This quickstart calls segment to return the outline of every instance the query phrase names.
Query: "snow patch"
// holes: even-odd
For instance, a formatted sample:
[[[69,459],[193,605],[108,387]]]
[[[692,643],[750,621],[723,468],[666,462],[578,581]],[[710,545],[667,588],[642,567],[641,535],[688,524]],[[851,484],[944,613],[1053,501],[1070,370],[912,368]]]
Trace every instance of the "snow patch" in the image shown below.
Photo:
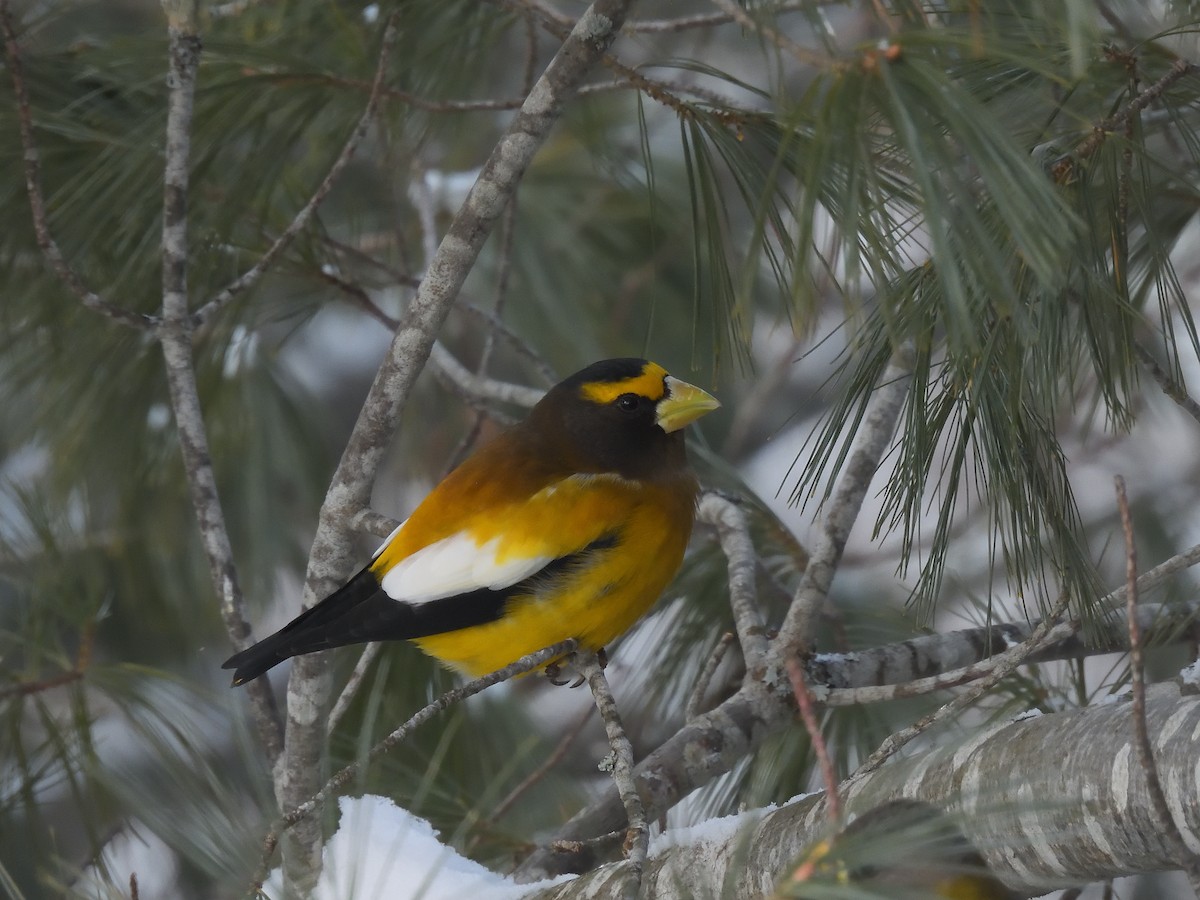
[[[575,877],[567,876],[534,884],[518,884],[461,855],[443,843],[430,823],[404,810],[385,797],[369,795],[358,798],[339,798],[340,821],[338,829],[324,849],[322,877],[312,895],[313,900],[458,900],[464,897],[485,897],[489,900],[511,900]],[[281,871],[275,870],[264,886],[265,896],[277,900],[283,896]]]

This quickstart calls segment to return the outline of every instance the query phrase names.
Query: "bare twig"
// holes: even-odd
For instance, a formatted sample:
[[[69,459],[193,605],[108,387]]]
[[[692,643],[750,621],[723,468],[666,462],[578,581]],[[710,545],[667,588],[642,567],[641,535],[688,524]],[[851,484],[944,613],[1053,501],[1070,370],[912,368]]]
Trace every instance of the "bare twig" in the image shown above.
[[[512,268],[512,257],[515,238],[518,195],[515,191],[511,201],[505,211],[500,230],[500,239],[491,312],[494,321],[501,321],[507,301],[508,291]],[[480,361],[477,371],[480,376],[485,374],[495,342],[495,330],[490,328],[486,337],[484,346],[480,355]]]
[[[549,846],[554,852],[571,853],[578,853],[588,848],[610,855],[614,855],[626,836],[625,830],[616,830],[593,837],[576,840],[553,840]]]
[[[341,719],[350,706],[362,685],[368,669],[377,657],[382,647],[381,643],[377,641],[366,644],[361,653],[350,676],[335,702],[328,716],[326,730],[328,735],[332,735]]]
[[[836,771],[815,713],[814,700],[805,683],[803,668],[798,659],[792,657],[787,660],[786,668],[800,715],[810,739],[813,749],[818,761],[826,792],[826,807],[829,818],[834,825],[840,824],[842,817],[842,810]]]
[[[485,824],[497,821],[531,788],[543,779],[566,755],[569,749],[579,737],[595,711],[595,706],[588,706],[561,738],[555,748],[541,763],[500,801],[484,820]]]
[[[827,54],[802,46],[777,29],[761,20],[752,16],[734,0],[713,0],[714,4],[734,22],[748,30],[760,34],[782,51],[788,53],[800,64],[824,70],[832,70],[844,64]]]
[[[190,143],[194,92],[201,50],[194,5],[188,0],[163,0],[169,23],[169,89],[166,136],[162,240],[162,322],[157,332],[164,352],[166,376],[191,498],[226,631],[237,649],[245,649],[251,641],[242,595],[216,483],[194,367],[191,320],[188,309],[188,248],[187,244]],[[284,750],[280,717],[268,679],[262,678],[248,685],[255,723],[269,761],[273,764]]]
[[[1140,342],[1135,341],[1133,345],[1134,351],[1144,367],[1161,389],[1165,395],[1171,399],[1196,421],[1200,422],[1200,404],[1189,395],[1184,386],[1174,379],[1158,362],[1150,351]]]
[[[625,64],[614,55],[606,53],[600,58],[603,65],[621,77],[622,81],[605,84],[593,84],[579,90],[579,94],[629,87],[637,90],[686,119],[695,116],[694,108],[676,96],[668,82],[650,78],[641,71]],[[537,0],[519,0],[521,7],[530,9],[538,14],[543,28],[560,39],[570,26],[570,20]],[[710,112],[715,116],[731,122],[737,122],[749,113],[727,109],[731,105],[719,100],[715,103],[723,109]],[[700,96],[712,93],[694,86],[676,86],[680,92],[692,93]]]
[[[431,719],[440,712],[477,694],[493,685],[539,668],[549,661],[563,657],[576,649],[576,641],[569,639],[525,656],[500,669],[446,692],[417,712],[369,750],[365,759],[349,764],[328,779],[320,789],[275,822],[263,841],[264,854],[253,888],[259,891],[266,876],[269,859],[278,843],[280,835],[314,813],[358,776],[364,767],[400,744],[418,727]]]
[[[449,384],[465,398],[475,402],[492,400],[531,408],[543,395],[543,391],[522,386],[495,381],[473,372],[461,364],[453,354],[440,343],[435,343],[431,349],[430,361]],[[439,244],[433,198],[423,171],[417,169],[410,185],[410,196],[417,214],[426,261],[434,260]]]
[[[360,235],[358,239],[360,247],[340,241],[326,234],[321,234],[320,241],[338,252],[365,264],[388,276],[396,285],[412,288],[418,288],[421,281],[419,277],[399,269],[373,255],[371,250],[391,239],[369,234]]]
[[[83,679],[91,662],[96,626],[95,619],[89,619],[82,630],[75,662],[71,668],[54,676],[30,681],[20,681],[0,689],[0,700],[15,696],[29,696],[57,688]]]
[[[488,378],[472,372],[460,363],[454,355],[441,344],[436,342],[431,353],[431,360],[438,375],[461,396],[473,404],[481,404],[489,401],[507,403],[530,408],[545,394],[542,390]],[[325,282],[332,285],[352,299],[357,306],[389,330],[395,330],[401,323],[389,316],[378,307],[364,288],[328,272],[323,272],[318,275]]]
[[[684,714],[685,721],[692,721],[700,712],[700,706],[717,669],[735,638],[734,632],[724,632],[720,638],[707,659],[686,702]]]
[[[332,272],[322,269],[318,269],[313,272],[321,281],[333,286],[350,298],[357,307],[388,330],[393,331],[399,327],[399,320],[392,317],[377,305],[368,292],[360,285],[349,281]]]
[[[522,75],[522,96],[527,96],[532,89],[536,78],[537,49],[538,37],[536,23],[532,12],[527,8],[521,8],[520,13],[525,31],[526,45],[525,64]]]
[[[624,847],[629,865],[629,877],[623,887],[623,896],[632,900],[639,895],[644,867],[648,853],[649,832],[642,802],[633,774],[634,765],[633,750],[622,724],[616,704],[599,661],[595,653],[579,651],[575,655],[573,666],[587,680],[606,730],[612,752],[610,771],[626,812],[628,824]]]
[[[492,313],[472,304],[461,301],[454,307],[459,312],[477,319],[485,323],[491,332],[503,337],[515,353],[529,362],[545,385],[550,386],[560,379],[551,365],[529,344]]]
[[[970,665],[901,683],[828,689],[821,695],[821,703],[831,707],[868,704],[915,697],[977,681],[993,675],[1001,668],[1011,671],[1011,652],[1019,651],[1023,661],[1035,661],[1029,657],[1041,655],[1035,652],[1026,654],[1023,644]],[[1040,642],[1040,647],[1045,648],[1068,639],[1078,632],[1080,623],[1077,619],[1053,625]]]
[[[0,0],[0,27],[2,31],[8,70],[15,96],[19,135],[22,147],[25,185],[36,239],[41,252],[55,274],[86,308],[99,313],[121,324],[144,330],[156,328],[159,323],[157,318],[123,309],[107,302],[85,285],[82,279],[67,260],[50,231],[41,182],[41,161],[33,131],[31,107],[19,44],[12,18],[9,0]]]
[[[530,362],[545,384],[550,385],[558,381],[555,371],[532,346],[509,328],[494,312],[483,309],[461,298],[455,306],[457,311],[484,323],[492,334],[502,337],[516,354]],[[384,273],[398,285],[415,288],[420,287],[420,278],[397,269],[360,248],[340,242],[328,236],[323,236],[323,242],[339,251]],[[387,324],[394,330],[399,324],[387,316]],[[368,311],[373,317],[384,321],[380,316]],[[426,228],[426,223],[421,221],[422,228]],[[432,206],[432,196],[427,202]],[[433,247],[435,251],[437,245],[435,240]]]
[[[308,201],[297,213],[292,221],[250,268],[224,288],[193,315],[193,324],[197,327],[203,325],[209,318],[243,291],[253,286],[308,223],[350,161],[368,130],[378,109],[389,56],[398,34],[398,21],[400,14],[398,9],[389,16],[384,32],[375,73],[366,107],[331,167]]]
[[[762,677],[761,669],[765,665],[768,646],[764,621],[757,597],[755,578],[757,560],[744,512],[737,504],[716,492],[707,492],[701,497],[697,512],[697,519],[714,527],[727,560],[730,600],[738,637],[746,663],[747,671],[756,677]]]
[[[843,469],[841,478],[830,500],[818,541],[811,555],[775,644],[780,647],[785,658],[795,656],[808,646],[849,535],[879,464],[892,440],[900,413],[907,396],[911,373],[911,350],[901,347],[894,354],[874,392],[855,441],[855,445]]]
[[[506,301],[512,261],[518,194],[514,193],[512,200],[505,211],[501,225],[499,255],[493,295],[492,314],[495,321],[500,321]],[[476,409],[471,427],[463,436],[449,458],[446,471],[456,468],[473,449],[481,434],[488,415],[486,410]],[[497,330],[488,328],[475,370],[477,378],[485,378],[495,346]],[[526,11],[524,17],[529,36],[529,50],[527,62],[531,68],[536,44],[536,28],[531,14]],[[532,81],[532,72],[527,72],[528,80]]]
[[[380,96],[427,112],[442,113],[491,112],[519,109],[522,104],[523,97],[468,100],[432,100],[411,92],[385,85],[380,90]],[[372,90],[374,82],[327,73],[279,72],[250,69],[249,74],[265,81],[292,83],[309,83],[326,84],[368,92]]]
[[[1066,610],[1070,596],[1064,592],[1055,606],[1034,631],[1029,640],[1003,654],[1003,662],[996,665],[990,674],[938,709],[922,718],[912,725],[888,737],[883,743],[853,774],[852,778],[875,771],[892,755],[912,740],[934,725],[956,714],[971,704],[1015,670],[1024,660],[1051,640],[1050,634],[1058,617]]]
[[[1145,592],[1155,587],[1172,575],[1200,563],[1200,544],[1196,544],[1141,575],[1137,580],[1136,587],[1138,591]],[[1097,605],[1097,609],[1110,609],[1125,604],[1129,585],[1123,585],[1102,598]]]
[[[625,26],[624,31],[630,33],[673,33],[688,30],[708,28],[735,22],[734,16],[727,12],[697,14],[670,19],[650,20],[646,19],[629,21]],[[810,0],[800,0],[800,2],[781,3],[771,7],[772,14],[777,15],[809,9],[817,5],[832,5],[834,0],[818,0],[817,4]]]
[[[621,77],[585,85],[579,91],[580,97],[626,90],[637,90],[682,116],[691,116],[693,112],[682,98],[686,96],[691,96],[727,114],[742,119],[763,115],[762,111],[751,108],[740,107],[728,96],[704,86],[676,79],[652,78],[638,70],[634,70],[614,59],[608,63],[609,68]],[[638,77],[631,77],[625,73],[633,73]]]
[[[1151,807],[1162,833],[1173,846],[1180,862],[1184,863],[1190,877],[1194,880],[1200,877],[1200,862],[1185,842],[1173,817],[1162,786],[1146,721],[1146,705],[1142,638],[1137,613],[1138,592],[1137,581],[1137,553],[1131,513],[1124,478],[1118,474],[1114,479],[1116,495],[1126,550],[1126,611],[1129,631],[1132,702],[1131,707],[1135,747],[1139,765],[1144,774]]]
[[[1197,66],[1186,60],[1178,58],[1167,73],[1114,115],[1094,125],[1090,135],[1078,145],[1075,151],[1056,162],[1052,169],[1055,179],[1061,183],[1070,179],[1076,163],[1092,156],[1105,142],[1109,134],[1123,131],[1126,125],[1150,105],[1156,102],[1169,87],[1181,78],[1195,71]]]
[[[430,354],[430,359],[436,369],[457,392],[475,402],[501,402],[531,409],[545,394],[543,390],[480,376],[461,364],[455,356],[440,343],[435,343]]]

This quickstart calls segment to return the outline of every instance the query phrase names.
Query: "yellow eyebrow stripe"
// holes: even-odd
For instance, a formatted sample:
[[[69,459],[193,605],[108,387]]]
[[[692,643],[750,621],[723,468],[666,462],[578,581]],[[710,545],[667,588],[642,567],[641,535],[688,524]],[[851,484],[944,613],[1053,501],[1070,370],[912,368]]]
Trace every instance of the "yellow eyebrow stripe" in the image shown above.
[[[602,405],[613,402],[619,396],[626,393],[634,393],[654,401],[660,400],[665,394],[665,379],[668,373],[659,365],[649,361],[639,375],[618,381],[610,382],[594,382],[583,385],[580,391],[585,398]]]

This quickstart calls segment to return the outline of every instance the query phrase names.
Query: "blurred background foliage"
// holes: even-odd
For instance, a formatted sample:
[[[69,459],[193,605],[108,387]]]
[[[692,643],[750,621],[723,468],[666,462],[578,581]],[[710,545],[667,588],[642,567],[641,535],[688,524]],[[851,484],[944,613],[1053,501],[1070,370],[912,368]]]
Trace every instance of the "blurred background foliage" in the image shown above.
[[[541,153],[467,284],[441,339],[463,363],[508,380],[543,385],[599,357],[646,354],[727,401],[699,433],[693,455],[706,483],[747,493],[763,568],[759,585],[771,622],[779,621],[803,564],[805,529],[845,455],[870,391],[896,345],[913,346],[918,364],[901,437],[872,499],[837,586],[822,645],[841,650],[903,638],[930,624],[1035,614],[1065,589],[1083,612],[1115,574],[1110,473],[1125,465],[1148,560],[1195,541],[1195,426],[1170,407],[1145,360],[1178,386],[1196,378],[1198,344],[1189,299],[1196,287],[1200,75],[1164,80],[1179,56],[1194,60],[1197,9],[1185,2],[812,2],[744,4],[747,22],[700,28],[629,28],[613,50],[624,67],[598,71]],[[244,888],[273,805],[267,769],[217,665],[228,654],[188,498],[157,343],[80,307],[44,265],[30,224],[8,68],[0,120],[0,648],[0,886],[11,896],[127,896],[135,844],[151,848],[140,878],[160,877],[172,897],[228,896]],[[319,503],[367,385],[427,259],[413,190],[429,190],[443,229],[512,112],[556,45],[537,6],[499,2],[263,0],[207,4],[193,138],[190,287],[196,308],[252,264],[312,194],[363,110],[387,14],[401,8],[382,115],[317,216],[267,276],[197,333],[197,371],[224,508],[257,634],[291,618]],[[85,281],[113,304],[152,315],[158,309],[166,31],[156,3],[126,1],[15,4],[52,232]],[[502,870],[595,790],[602,738],[583,697],[526,680],[459,707],[370,770],[358,787],[395,797],[475,857]],[[614,676],[642,753],[671,732],[707,655],[731,624],[720,548],[705,532],[660,608],[614,652]],[[472,440],[519,410],[480,410],[427,375],[412,400],[375,500],[379,511],[402,517]],[[350,761],[453,680],[408,646],[389,649],[331,739],[331,766]],[[680,822],[789,797],[814,785],[807,736],[784,734],[671,816]],[[1082,667],[1045,667],[1015,677],[979,716],[1088,701],[1125,678],[1119,666],[1087,681]],[[846,768],[933,700],[828,713],[830,743]],[[579,729],[570,753],[523,794],[508,794]],[[713,11],[700,2],[635,7],[645,19]],[[738,674],[727,659],[709,694]]]

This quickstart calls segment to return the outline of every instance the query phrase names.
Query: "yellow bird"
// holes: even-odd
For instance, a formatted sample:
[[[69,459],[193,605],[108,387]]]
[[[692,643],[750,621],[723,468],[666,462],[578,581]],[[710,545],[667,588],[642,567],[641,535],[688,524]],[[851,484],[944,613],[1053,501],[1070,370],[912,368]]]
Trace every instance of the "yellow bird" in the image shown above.
[[[596,362],[553,387],[523,421],[498,435],[450,473],[378,549],[368,564],[344,586],[270,636],[227,660],[222,667],[234,669],[233,685],[243,684],[290,657],[345,645],[383,640],[411,640],[427,653],[469,676],[479,676],[559,641],[575,637],[583,648],[598,651],[625,631],[650,608],[679,567],[693,526],[698,483],[687,463],[682,428],[720,405],[708,392],[671,376],[655,362],[625,358]]]

